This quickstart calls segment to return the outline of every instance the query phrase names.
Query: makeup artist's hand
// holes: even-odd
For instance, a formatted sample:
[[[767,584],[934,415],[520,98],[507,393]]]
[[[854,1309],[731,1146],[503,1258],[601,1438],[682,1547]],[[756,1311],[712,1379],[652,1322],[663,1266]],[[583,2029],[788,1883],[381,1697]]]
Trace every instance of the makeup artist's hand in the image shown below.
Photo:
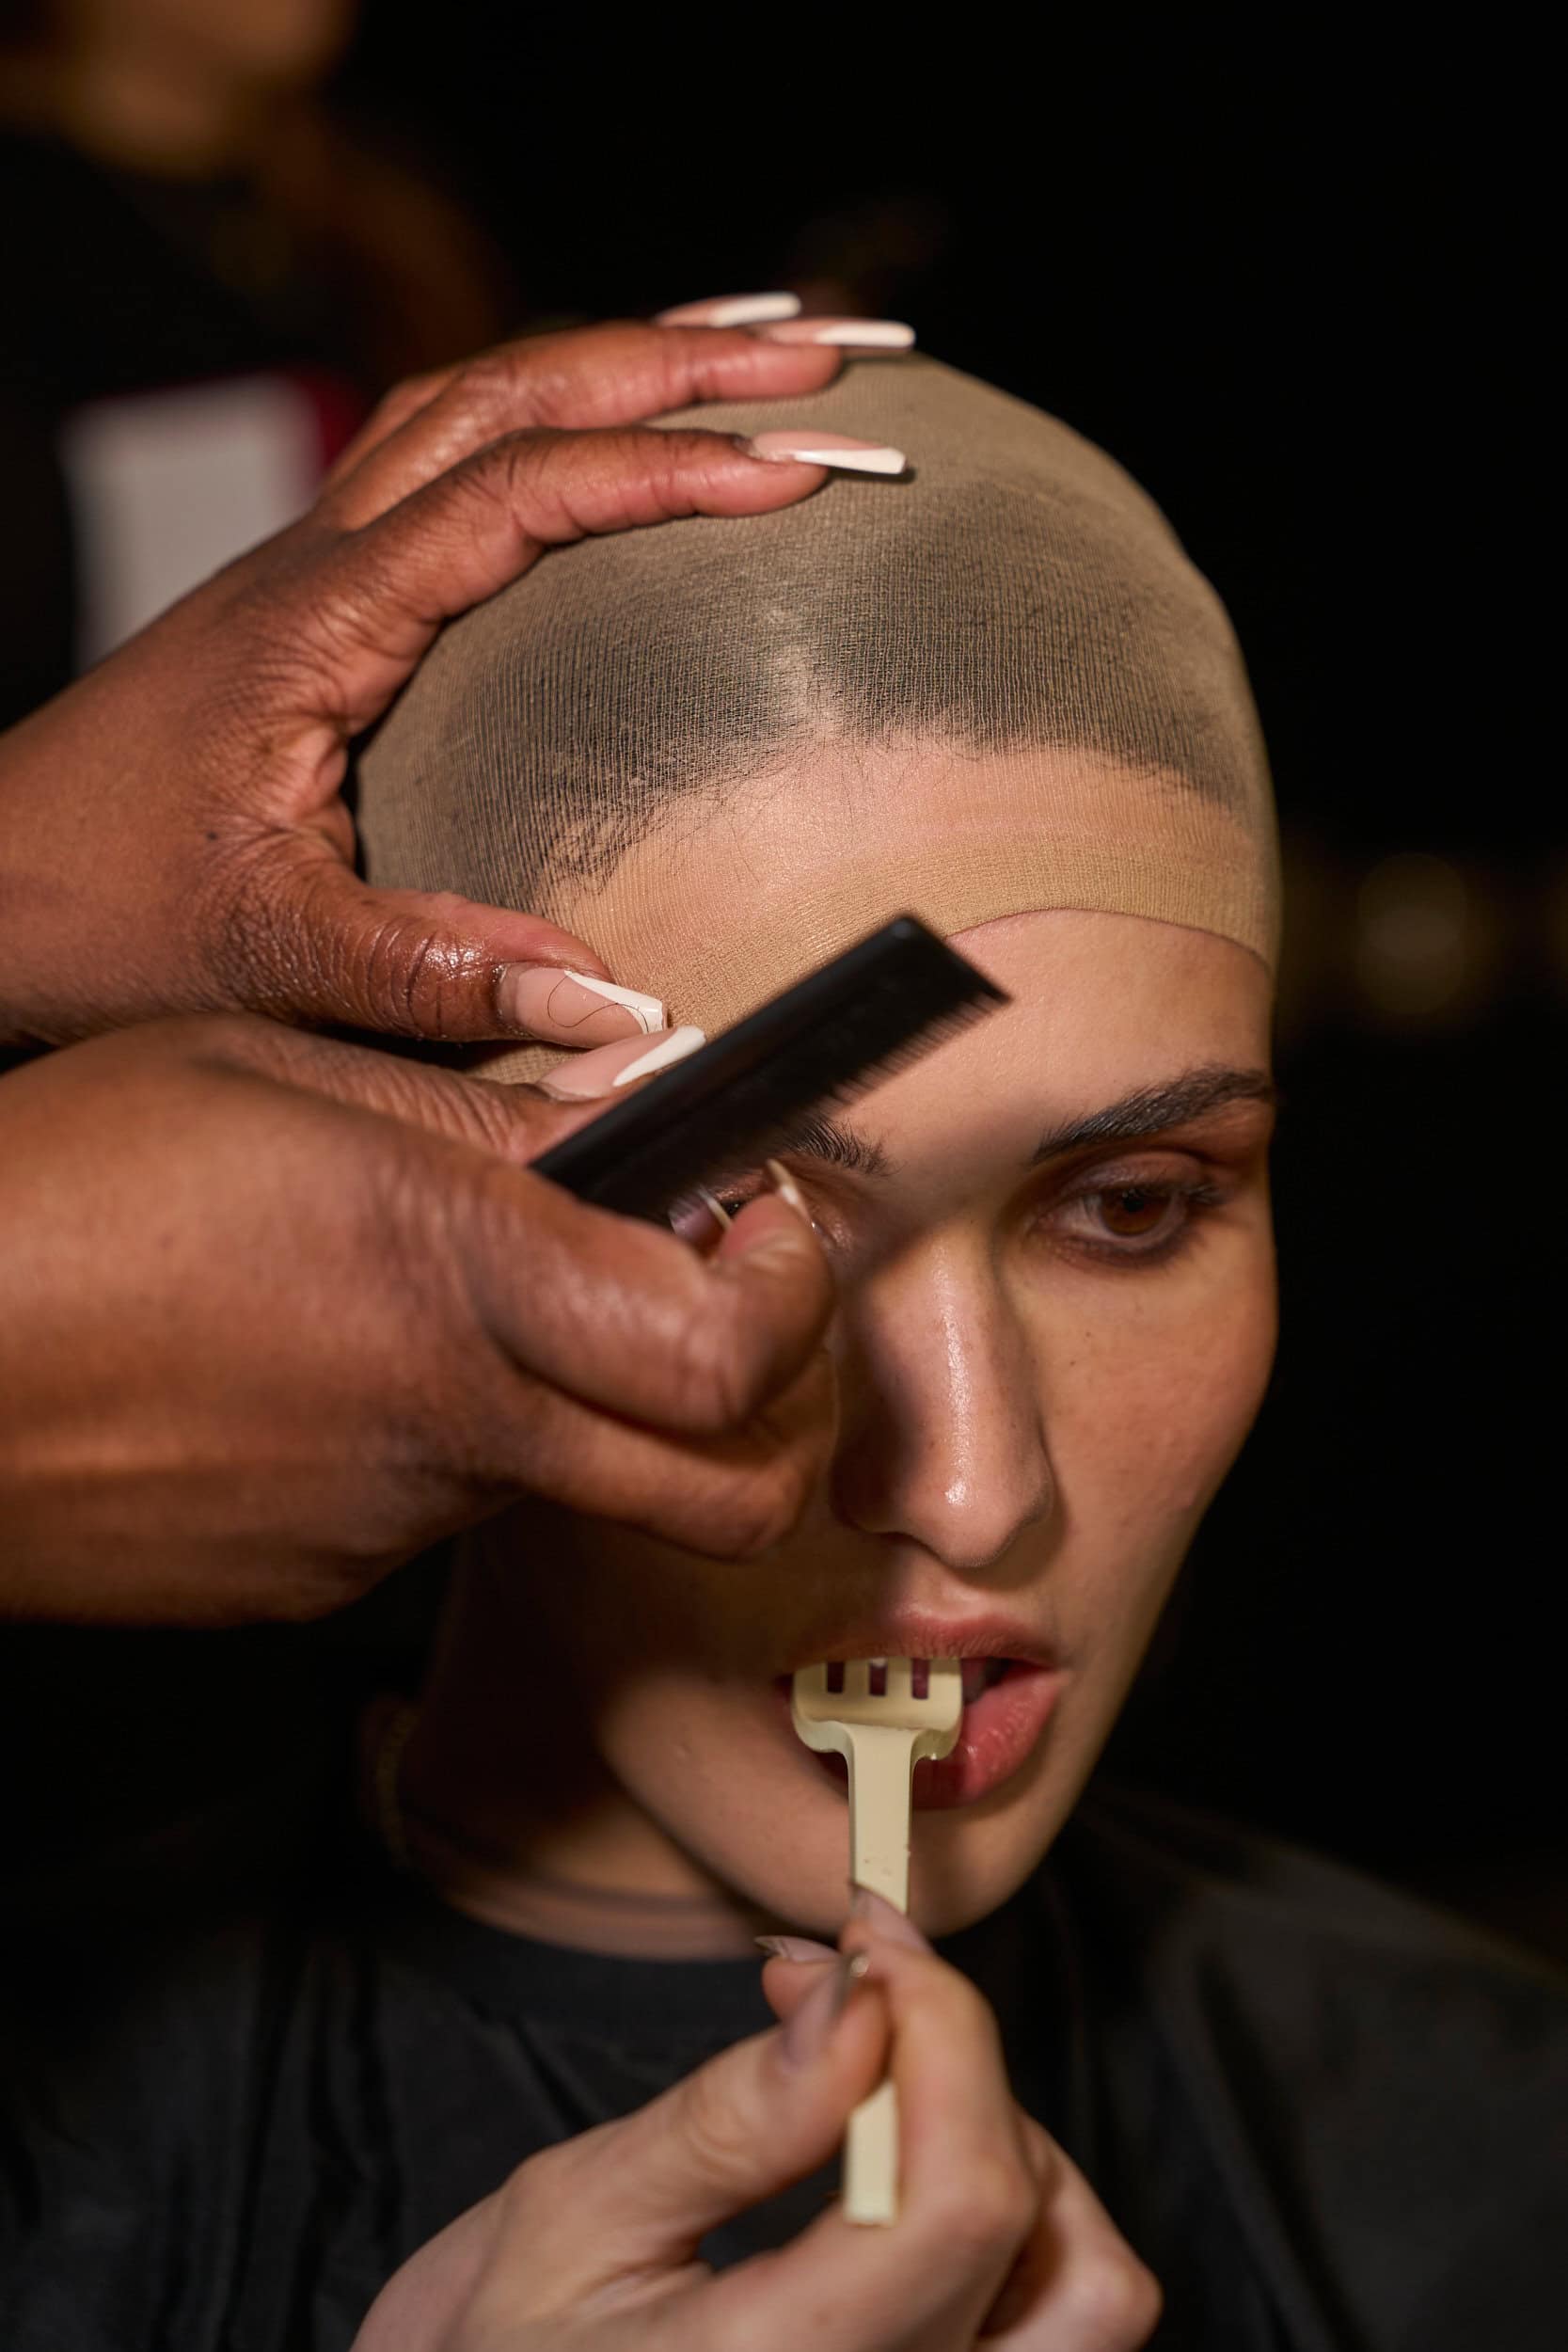
[[[822,1342],[832,1285],[810,1224],[773,1195],[750,1204],[705,1259],[668,1232],[585,1207],[524,1165],[603,1105],[560,1103],[243,1014],[151,1023],[48,1055],[0,1079],[0,1615],[195,1624],[317,1614],[342,1604],[426,1544],[526,1493],[650,1529],[681,1545],[741,1558],[784,1534],[802,1506],[833,1440],[833,1380]],[[626,1065],[646,1049],[639,1038],[572,1063],[573,1082]]]
[[[843,356],[828,345],[774,342],[743,328],[621,324],[525,340],[391,393],[304,518],[200,586],[66,691],[0,739],[0,1044],[57,1043],[173,1011],[249,1009],[291,1020],[455,1041],[531,1036],[577,1046],[633,1033],[635,1017],[562,981],[562,967],[609,977],[593,947],[540,918],[443,896],[371,890],[354,875],[354,825],[341,794],[350,741],[384,711],[448,619],[502,588],[553,545],[693,514],[748,516],[799,501],[826,479],[821,466],[761,460],[725,436],[638,429],[638,421],[699,401],[806,393],[829,382]]]
[[[884,1906],[881,1917],[852,1922],[843,1948],[869,1957],[870,1980],[852,1990],[837,1960],[769,1963],[766,1986],[786,2026],[736,2046],[638,2113],[540,2154],[412,2258],[384,2289],[356,2341],[355,2352],[1138,2352],[1158,2324],[1160,2291],[1069,2160],[1010,2096],[993,2014],[975,1990]],[[819,2167],[834,2153],[852,2107],[889,2066],[899,2089],[902,2212],[891,2228],[853,2227],[830,2209],[789,2246],[711,2277],[696,2252],[706,2233]]]

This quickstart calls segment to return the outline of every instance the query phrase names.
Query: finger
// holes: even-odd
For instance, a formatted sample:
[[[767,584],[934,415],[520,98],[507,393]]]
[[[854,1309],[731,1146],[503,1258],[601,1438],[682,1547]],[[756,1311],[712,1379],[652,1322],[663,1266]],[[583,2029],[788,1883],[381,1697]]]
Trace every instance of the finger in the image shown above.
[[[872,1919],[853,1918],[845,1931],[844,1947],[867,1951],[875,1979],[892,1990],[895,2027],[891,2072],[899,2088],[902,2197],[906,2211],[934,2213],[951,2190],[955,2166],[967,2169],[972,2188],[982,2207],[992,2190],[999,2207],[1008,2207],[1004,2189],[1031,2185],[1017,2106],[1008,2082],[995,2016],[978,1991],[933,1952],[914,1928],[884,1905]],[[1020,2215],[1020,2236],[1032,2217],[1032,2198]]]
[[[614,433],[522,436],[488,447],[364,529],[333,540],[305,532],[293,587],[277,607],[276,660],[298,714],[293,731],[280,720],[274,744],[280,769],[300,779],[276,854],[244,864],[245,901],[227,929],[239,1000],[293,1018],[472,1041],[498,1034],[497,974],[515,960],[515,917],[497,922],[474,908],[458,944],[413,916],[391,921],[350,887],[352,878],[310,829],[339,794],[349,739],[381,714],[445,622],[529,568],[546,547],[695,514],[738,516],[770,511],[800,499],[826,478],[822,464],[760,460],[722,435],[629,429]]]
[[[357,731],[380,714],[441,625],[514,580],[550,547],[698,515],[743,517],[792,504],[822,484],[827,468],[805,461],[779,465],[755,457],[732,437],[698,431],[630,427],[585,433],[527,432],[492,442],[365,527],[337,540],[296,591],[307,655],[325,656],[322,707]]]
[[[502,1497],[526,1491],[724,1560],[749,1559],[784,1537],[819,1483],[836,1438],[836,1375],[815,1321],[832,1304],[832,1283],[810,1229],[776,1197],[752,1203],[724,1236],[727,1258],[705,1260],[669,1232],[590,1208],[506,1165],[594,1117],[593,1107],[550,1109],[527,1089],[499,1088],[243,1015],[168,1024],[184,1059],[249,1083],[321,1095],[363,1117],[357,1161],[369,1248],[427,1286],[420,1312],[439,1414],[428,1444],[444,1460],[455,1413],[470,1480]],[[523,1188],[499,1210],[489,1187],[498,1173]],[[615,1313],[601,1302],[619,1290]],[[552,1324],[568,1337],[557,1350]]]
[[[1164,2297],[1157,2280],[1126,2242],[1082,2173],[1033,2119],[1024,2118],[1032,2161],[1043,2184],[1040,2214],[983,2327],[981,2339],[988,2352],[1138,2352],[1149,2341],[1160,2319]]]
[[[238,1068],[466,1143],[522,1167],[594,1118],[615,1090],[618,1077],[638,1083],[657,1073],[640,1065],[671,1047],[689,1053],[703,1033],[677,1029],[659,1037],[641,1034],[579,1055],[561,1067],[566,1073],[590,1073],[587,1086],[500,1084],[371,1045],[321,1036],[281,1022],[248,1014],[189,1016],[189,1050],[207,1065]],[[559,982],[562,974],[541,976]]]
[[[787,1933],[757,1938],[759,1946],[768,1954],[762,1979],[764,1994],[780,2021],[786,2021],[816,1984],[822,1968],[836,1962],[839,1956],[836,1947],[813,1939]]]
[[[372,450],[477,361],[459,361],[403,381],[383,396],[356,436],[348,443],[324,479],[329,487],[352,471]],[[711,299],[668,309],[654,317],[654,326],[701,326],[710,327],[749,326],[792,320],[800,312],[800,299],[790,293]],[[542,340],[532,334],[512,339],[516,344]]]
[[[202,1017],[189,1024],[188,1053],[208,1069],[243,1070],[347,1106],[363,1109],[523,1166],[593,1117],[595,1106],[586,1104],[553,1105],[532,1088],[500,1085],[393,1053],[321,1036],[270,1019],[236,1014]]]
[[[868,1952],[874,1982],[888,1995],[893,2033],[889,2070],[897,2086],[900,2110],[901,2191],[899,2219],[884,2229],[855,2228],[835,2208],[768,2262],[767,2305],[821,2314],[813,2335],[818,2352],[859,2352],[870,2343],[972,2343],[1034,2223],[1039,2199],[1003,2063],[994,2018],[974,1987],[928,1949],[896,1943],[860,1918],[846,1931],[845,1947]],[[746,2341],[747,2300],[760,2292],[742,2269],[724,2274],[710,2290],[719,2341]],[[768,2341],[754,2326],[752,2340]]]
[[[384,441],[459,374],[464,362],[455,362],[400,381],[380,398],[364,423],[340,453],[322,479],[319,495],[325,495],[347,478]]]
[[[233,982],[249,1007],[285,1019],[348,1025],[434,1041],[533,1039],[578,1049],[647,1037],[664,1019],[658,1000],[639,995],[634,1007],[605,993],[594,982],[612,982],[595,950],[576,935],[534,914],[480,905],[454,894],[372,889],[318,834],[290,831],[246,866],[243,922],[229,925]]]
[[[512,2239],[518,2277],[509,2281],[499,2263],[494,2307],[515,2312],[517,2289],[526,2294],[531,2312],[572,2312],[618,2280],[675,2267],[689,2261],[706,2232],[812,2172],[832,2155],[852,2108],[876,2081],[888,2044],[884,2005],[836,1974],[819,1988],[815,2013],[729,2048],[637,2113],[565,2144],[516,2177]]]
[[[843,362],[843,348],[822,343],[778,343],[747,331],[617,322],[520,339],[483,355],[461,368],[388,396],[393,418],[349,469],[341,466],[323,501],[326,518],[339,527],[357,527],[494,440],[517,431],[601,429],[631,424],[706,401],[787,398],[818,390],[833,379]]]
[[[230,1016],[190,1025],[190,1055],[424,1128],[434,1148],[423,1156],[368,1141],[389,1193],[416,1225],[410,1247],[426,1251],[432,1225],[481,1326],[508,1361],[583,1406],[693,1438],[731,1438],[740,1448],[774,1436],[752,1426],[768,1408],[785,1412],[793,1383],[819,1383],[830,1368],[820,1343],[835,1304],[832,1272],[810,1224],[772,1192],[747,1203],[709,1257],[657,1226],[594,1208],[527,1170],[527,1160],[594,1120],[602,1104],[549,1105],[530,1087],[501,1087],[326,1038],[306,1038],[279,1024]],[[636,1433],[607,1422],[609,1458]],[[585,1469],[585,1489],[594,1492],[603,1470],[596,1457]]]
[[[432,1171],[428,1210],[449,1240],[472,1313],[503,1354],[578,1400],[664,1430],[706,1439],[740,1432],[813,1362],[819,1350],[835,1300],[827,1261],[810,1226],[775,1195],[748,1202],[713,1255],[705,1258],[654,1225],[593,1208],[530,1172],[468,1155],[460,1184],[454,1170]]]
[[[352,2344],[351,2352],[440,2352],[455,2341],[457,2324],[493,2254],[501,2210],[499,2198],[493,2195],[461,2215],[408,2259],[379,2292]]]
[[[804,1370],[731,1431],[696,1439],[657,1426],[668,1416],[657,1394],[647,1406],[646,1425],[635,1424],[573,1400],[551,1386],[517,1381],[515,1364],[464,1364],[469,1382],[463,1418],[467,1457],[498,1494],[528,1492],[571,1509],[636,1528],[691,1551],[730,1563],[752,1560],[787,1537],[828,1469],[836,1435],[836,1388],[830,1358],[818,1350]]]

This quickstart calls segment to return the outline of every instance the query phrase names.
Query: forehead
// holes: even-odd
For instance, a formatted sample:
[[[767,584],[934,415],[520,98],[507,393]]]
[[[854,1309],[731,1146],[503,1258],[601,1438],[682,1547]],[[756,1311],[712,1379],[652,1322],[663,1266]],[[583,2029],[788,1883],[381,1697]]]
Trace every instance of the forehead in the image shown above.
[[[1121,914],[1207,930],[1272,955],[1272,872],[1257,840],[1231,811],[1165,774],[1132,772],[1089,752],[1052,746],[992,756],[893,738],[876,745],[823,745],[755,777],[683,799],[626,853],[603,885],[553,898],[546,912],[592,941],[623,982],[664,997],[673,1016],[716,1031],[897,913],[911,911],[948,936],[1043,908]]]
[[[835,1122],[896,1161],[934,1154],[949,1164],[1030,1157],[1045,1136],[1138,1093],[1155,1096],[1196,1071],[1266,1073],[1270,1059],[1271,986],[1264,965],[1245,949],[1213,935],[1136,917],[1063,911],[1002,918],[954,936],[954,945],[1009,992],[1010,1004],[880,1086]]]

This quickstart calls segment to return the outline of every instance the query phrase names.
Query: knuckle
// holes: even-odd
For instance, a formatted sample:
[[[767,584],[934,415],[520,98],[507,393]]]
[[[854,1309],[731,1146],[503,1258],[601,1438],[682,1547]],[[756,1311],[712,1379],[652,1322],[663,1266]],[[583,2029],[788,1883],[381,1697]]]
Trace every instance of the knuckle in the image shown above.
[[[362,994],[378,1025],[390,1030],[416,1031],[433,1041],[463,1034],[463,1013],[476,978],[485,976],[486,961],[471,943],[444,930],[433,930],[425,920],[389,914],[376,920],[356,943],[358,954],[349,957],[363,986],[354,993]],[[345,990],[350,976],[341,975]]]
[[[1072,2282],[1067,2300],[1073,2341],[1083,2344],[1085,2352],[1139,2352],[1152,2334],[1163,2313],[1164,2296],[1157,2278],[1129,2249],[1105,2253],[1085,2264]]]
[[[726,2080],[714,2068],[704,2068],[686,2080],[677,2109],[684,2164],[701,2186],[723,2189],[746,2172],[755,2153],[756,2122],[743,2114]]]
[[[572,2141],[536,2153],[513,2171],[498,2192],[498,2212],[503,2236],[525,2237],[536,2231],[544,2218],[572,2198],[575,2169]]]
[[[463,540],[501,521],[505,526],[545,545],[562,543],[578,536],[578,527],[567,497],[572,466],[571,439],[546,427],[504,431],[454,468],[438,485],[444,522],[454,537]],[[563,439],[567,445],[564,464],[562,453]]]
[[[481,354],[465,365],[445,396],[468,420],[479,424],[515,427],[544,420],[537,395],[544,342],[531,346],[526,342],[501,345]]]
[[[801,1467],[787,1456],[757,1467],[735,1484],[727,1496],[723,1549],[726,1557],[741,1560],[752,1559],[771,1549],[792,1531],[806,1504],[810,1481]]]
[[[450,1104],[456,1130],[484,1151],[507,1161],[523,1163],[549,1138],[550,1132],[524,1090],[483,1079],[443,1074],[442,1099]]]
[[[364,970],[371,1007],[385,1016],[388,1026],[419,1025],[425,1020],[439,1025],[442,989],[442,961],[435,942],[426,933],[408,938],[400,923],[388,921],[376,924],[366,942]],[[433,1033],[444,1033],[437,1025]]]

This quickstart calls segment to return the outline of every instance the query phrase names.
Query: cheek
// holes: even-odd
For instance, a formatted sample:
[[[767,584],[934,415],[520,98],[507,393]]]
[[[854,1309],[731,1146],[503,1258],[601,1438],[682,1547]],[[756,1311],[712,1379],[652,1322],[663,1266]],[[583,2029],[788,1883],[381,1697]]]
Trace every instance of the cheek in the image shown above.
[[[1260,1246],[1222,1282],[1188,1287],[1176,1277],[1164,1294],[1154,1285],[1119,1303],[1100,1292],[1083,1314],[1058,1313],[1038,1339],[1042,1398],[1053,1462],[1068,1516],[1092,1514],[1102,1542],[1116,1531],[1164,1554],[1170,1540],[1183,1547],[1236,1456],[1261,1403],[1273,1359],[1276,1326],[1272,1252]]]

